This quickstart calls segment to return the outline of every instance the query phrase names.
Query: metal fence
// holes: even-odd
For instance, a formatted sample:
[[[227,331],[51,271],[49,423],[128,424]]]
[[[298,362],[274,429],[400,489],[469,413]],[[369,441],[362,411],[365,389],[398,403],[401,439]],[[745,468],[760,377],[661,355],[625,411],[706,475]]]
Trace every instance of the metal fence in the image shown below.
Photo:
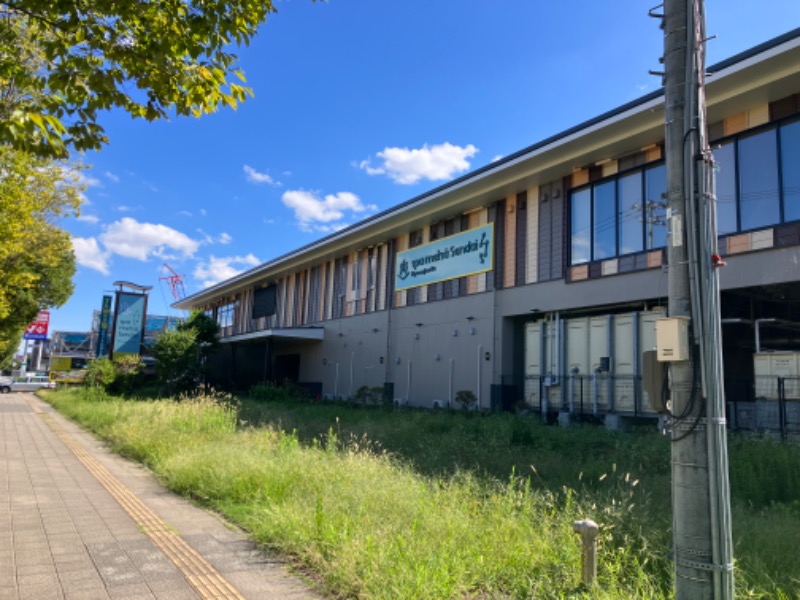
[[[726,381],[727,399],[727,419],[729,428],[733,430],[776,433],[784,440],[800,438],[800,377],[759,376],[752,378],[733,378]]]
[[[612,412],[621,416],[636,417],[655,417],[659,412],[642,387],[642,377],[613,375],[606,373],[598,373],[591,375],[553,376],[529,375],[525,377],[524,398],[529,409],[545,415],[562,412],[568,412],[578,416],[599,417]],[[747,377],[727,377],[725,383],[727,421],[729,430],[761,432],[779,434],[782,440],[793,439],[800,440],[800,377],[753,376]]]

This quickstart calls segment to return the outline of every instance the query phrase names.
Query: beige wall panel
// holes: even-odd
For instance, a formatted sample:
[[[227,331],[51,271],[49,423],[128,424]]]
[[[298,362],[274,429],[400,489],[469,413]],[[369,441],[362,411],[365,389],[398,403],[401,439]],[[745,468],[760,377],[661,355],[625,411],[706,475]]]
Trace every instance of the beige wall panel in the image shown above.
[[[516,243],[516,194],[509,194],[506,199],[505,223],[504,258],[504,275],[503,273],[504,288],[508,288],[513,287],[515,283]]]
[[[589,183],[589,173],[588,169],[578,169],[573,171],[572,176],[572,187],[577,187]]]
[[[603,177],[613,175],[617,173],[619,169],[618,160],[609,160],[601,165],[602,167],[602,173]]]
[[[534,186],[528,189],[527,196],[527,222],[526,226],[527,230],[526,242],[527,246],[526,250],[527,262],[525,283],[533,283],[537,281],[538,267],[538,224],[539,202],[539,186]]]
[[[659,145],[654,148],[650,148],[646,150],[646,158],[647,162],[650,162],[660,160],[662,157],[662,149]]]
[[[747,111],[739,114],[728,117],[724,119],[724,134],[727,136],[746,130],[748,126],[748,120]]]
[[[748,110],[748,127],[751,128],[757,127],[768,123],[770,119],[769,114],[769,104],[765,104],[760,106],[755,107]]]

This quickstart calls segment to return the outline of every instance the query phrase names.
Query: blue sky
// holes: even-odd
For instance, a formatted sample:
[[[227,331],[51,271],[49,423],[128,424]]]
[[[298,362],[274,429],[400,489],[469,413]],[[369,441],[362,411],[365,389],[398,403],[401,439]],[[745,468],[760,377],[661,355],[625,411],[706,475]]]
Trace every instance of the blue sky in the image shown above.
[[[152,286],[149,314],[173,314],[170,291],[158,281],[165,262],[184,276],[190,294],[412,197],[660,87],[660,80],[647,72],[658,69],[663,40],[657,21],[646,14],[656,1],[613,0],[589,1],[361,0],[277,0],[278,14],[271,16],[252,45],[237,52],[255,96],[236,109],[200,118],[148,123],[114,112],[100,117],[111,142],[103,151],[85,155],[87,191],[81,217],[62,223],[72,236],[78,262],[74,297],[63,307],[52,311],[50,329],[87,331],[93,311],[118,279]],[[800,3],[796,0],[706,0],[707,23],[710,65],[800,25]]]

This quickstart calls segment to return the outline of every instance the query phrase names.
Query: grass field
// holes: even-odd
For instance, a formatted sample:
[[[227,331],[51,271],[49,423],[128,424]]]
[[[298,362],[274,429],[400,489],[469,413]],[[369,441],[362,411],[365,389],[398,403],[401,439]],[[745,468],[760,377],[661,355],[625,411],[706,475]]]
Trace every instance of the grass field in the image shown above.
[[[119,452],[149,465],[170,488],[217,510],[249,531],[255,539],[306,567],[332,596],[355,598],[658,598],[671,597],[669,442],[651,428],[633,433],[610,432],[592,425],[561,429],[516,416],[443,413],[283,401],[262,402],[246,399],[233,403],[206,398],[189,401],[127,401],[71,390],[45,395],[58,409],[107,440]],[[800,598],[800,562],[795,559],[800,530],[800,448],[732,436],[730,450],[736,556],[737,597]],[[580,544],[571,522],[588,517],[600,523],[598,587],[590,593],[580,587]]]

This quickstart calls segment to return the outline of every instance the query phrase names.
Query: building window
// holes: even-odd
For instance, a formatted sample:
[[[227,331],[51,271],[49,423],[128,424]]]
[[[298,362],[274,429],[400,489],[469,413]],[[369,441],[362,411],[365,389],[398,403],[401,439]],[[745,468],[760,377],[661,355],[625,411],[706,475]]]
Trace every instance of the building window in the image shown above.
[[[781,127],[780,134],[781,170],[784,216],[784,221],[791,221],[800,219],[800,121],[794,121]]]
[[[795,119],[776,126],[767,127],[755,132],[748,132],[723,141],[713,150],[716,167],[715,180],[717,201],[716,206],[718,235],[725,235],[773,226],[784,222],[800,220],[800,120]]]
[[[780,222],[780,215],[776,129],[765,131],[739,138],[739,197],[741,229],[748,230],[769,226]]]
[[[221,328],[231,327],[234,323],[236,311],[238,307],[238,300],[222,305],[217,308],[217,322]]]
[[[666,246],[666,201],[664,197],[666,186],[665,168],[663,164],[646,169],[641,169],[599,181],[573,191],[570,200],[571,264],[575,265]]]

